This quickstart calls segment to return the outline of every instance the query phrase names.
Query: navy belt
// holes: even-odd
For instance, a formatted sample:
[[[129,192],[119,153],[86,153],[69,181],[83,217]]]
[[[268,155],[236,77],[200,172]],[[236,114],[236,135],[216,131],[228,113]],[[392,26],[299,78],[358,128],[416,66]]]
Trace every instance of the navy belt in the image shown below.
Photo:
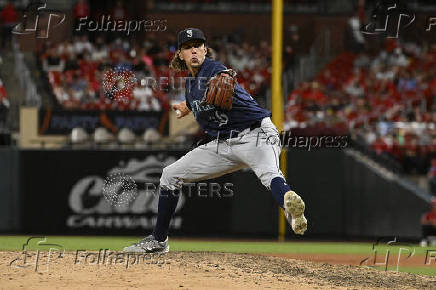
[[[219,140],[225,140],[231,138],[236,138],[243,132],[245,133],[246,130],[249,129],[248,132],[261,127],[262,120],[259,120],[255,122],[247,128],[244,129],[240,132],[234,131],[230,134],[222,134],[224,135],[219,134],[218,137]]]

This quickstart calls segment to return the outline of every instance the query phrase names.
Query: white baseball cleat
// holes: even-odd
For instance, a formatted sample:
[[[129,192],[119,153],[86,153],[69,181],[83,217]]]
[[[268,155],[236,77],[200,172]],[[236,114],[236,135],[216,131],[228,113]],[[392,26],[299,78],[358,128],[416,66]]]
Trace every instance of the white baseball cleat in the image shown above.
[[[168,236],[165,241],[161,242],[157,241],[152,234],[143,239],[136,243],[123,249],[123,252],[134,253],[165,253],[169,252]]]
[[[428,243],[426,239],[422,239],[424,240],[421,240],[420,245],[422,247],[427,247],[428,245]]]
[[[299,235],[303,235],[307,228],[307,221],[304,215],[305,204],[301,197],[293,191],[288,191],[284,196],[284,202],[285,214],[286,218],[291,225],[294,232]]]

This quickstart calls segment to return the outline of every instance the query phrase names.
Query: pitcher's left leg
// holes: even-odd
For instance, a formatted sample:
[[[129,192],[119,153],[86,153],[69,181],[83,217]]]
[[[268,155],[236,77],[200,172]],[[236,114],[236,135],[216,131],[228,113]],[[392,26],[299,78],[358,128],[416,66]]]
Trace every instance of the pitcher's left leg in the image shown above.
[[[252,131],[245,135],[237,142],[231,145],[233,155],[240,159],[244,163],[248,165],[255,173],[265,187],[271,190],[275,199],[280,206],[284,208],[284,203],[283,199],[286,192],[290,190],[289,186],[285,182],[284,176],[280,169],[280,161],[279,157],[281,152],[280,139],[279,134],[276,128],[269,118],[267,118],[262,121],[262,126]]]
[[[235,155],[239,158],[252,169],[265,187],[271,190],[274,198],[281,207],[285,209],[286,216],[296,234],[303,234],[307,228],[307,221],[304,215],[305,204],[301,197],[293,191],[286,182],[284,177],[280,169],[280,163],[279,158],[281,150],[280,143],[280,138],[277,129],[268,118],[262,122],[261,128],[257,129],[242,137],[240,144],[232,146]]]

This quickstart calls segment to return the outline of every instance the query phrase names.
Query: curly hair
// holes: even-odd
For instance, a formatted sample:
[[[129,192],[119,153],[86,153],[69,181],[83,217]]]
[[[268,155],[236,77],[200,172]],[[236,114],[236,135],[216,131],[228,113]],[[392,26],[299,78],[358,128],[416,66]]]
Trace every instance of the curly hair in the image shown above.
[[[179,48],[175,54],[169,65],[170,68],[176,71],[183,71],[188,69],[184,60],[181,60],[179,56],[180,50]],[[215,51],[211,48],[207,47],[207,50],[206,57],[208,57],[212,59],[215,59]]]

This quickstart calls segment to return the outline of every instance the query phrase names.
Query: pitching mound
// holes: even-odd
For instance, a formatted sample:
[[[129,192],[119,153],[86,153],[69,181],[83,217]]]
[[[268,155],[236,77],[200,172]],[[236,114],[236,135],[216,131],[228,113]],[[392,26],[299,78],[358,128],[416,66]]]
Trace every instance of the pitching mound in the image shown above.
[[[23,252],[0,252],[1,262],[1,283],[3,289],[52,289],[64,287],[68,289],[101,289],[105,288],[120,289],[130,288],[165,289],[266,289],[286,289],[297,288],[302,289],[339,288],[393,288],[436,289],[436,278],[411,274],[379,271],[362,267],[324,264],[284,258],[241,254],[198,252],[178,252],[160,256],[128,256],[116,253],[90,252],[66,252],[61,259],[52,253],[49,260],[48,253],[28,253],[25,261]]]

